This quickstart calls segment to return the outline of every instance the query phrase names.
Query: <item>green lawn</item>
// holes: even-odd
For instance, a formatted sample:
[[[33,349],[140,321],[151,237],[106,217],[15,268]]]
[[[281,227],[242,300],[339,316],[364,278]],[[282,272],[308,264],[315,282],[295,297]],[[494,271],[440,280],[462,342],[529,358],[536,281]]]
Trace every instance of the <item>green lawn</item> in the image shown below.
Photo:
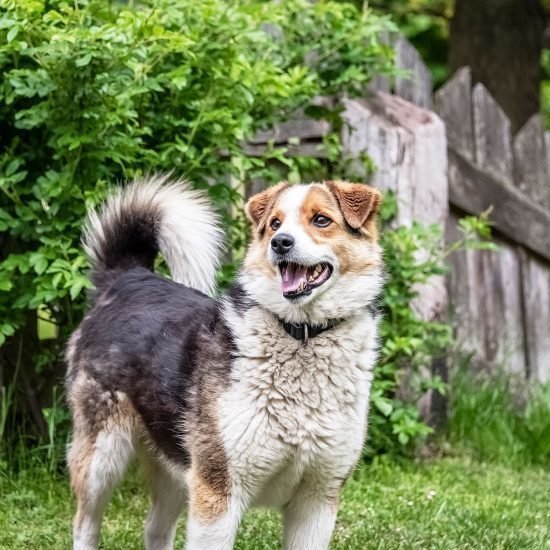
[[[401,548],[452,548],[529,549],[550,548],[550,472],[538,469],[516,469],[455,458],[438,460],[433,462],[398,464],[386,462],[359,469],[346,487],[332,547],[336,549]],[[70,548],[70,520],[74,504],[65,478],[53,478],[44,471],[26,471],[18,477],[3,475],[0,479],[0,549],[47,549]],[[141,530],[146,511],[147,501],[136,475],[132,476],[115,495],[107,513],[103,528],[102,549],[130,549],[142,547]],[[281,529],[279,516],[275,512],[255,511],[248,514],[240,530],[237,548],[244,550],[275,549],[281,546]],[[178,533],[178,547],[183,548],[184,524],[182,519]]]

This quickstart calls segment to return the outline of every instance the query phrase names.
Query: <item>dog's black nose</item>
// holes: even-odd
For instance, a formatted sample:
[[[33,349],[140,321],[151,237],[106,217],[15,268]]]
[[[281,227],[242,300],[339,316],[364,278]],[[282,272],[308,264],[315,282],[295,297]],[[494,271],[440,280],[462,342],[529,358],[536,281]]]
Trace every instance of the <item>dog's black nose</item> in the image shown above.
[[[279,254],[283,255],[289,252],[293,247],[295,242],[293,237],[288,234],[283,233],[274,236],[271,240],[271,246],[274,251]]]

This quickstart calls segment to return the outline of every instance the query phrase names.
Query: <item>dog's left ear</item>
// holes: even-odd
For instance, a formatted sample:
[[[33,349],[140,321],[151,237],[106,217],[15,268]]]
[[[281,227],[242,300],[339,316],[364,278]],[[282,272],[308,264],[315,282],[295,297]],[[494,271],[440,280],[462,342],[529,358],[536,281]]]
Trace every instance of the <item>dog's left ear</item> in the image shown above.
[[[381,201],[381,196],[378,190],[365,184],[351,183],[340,181],[329,181],[324,182],[336,198],[346,222],[354,229],[359,229],[364,226],[369,222],[374,220],[374,216],[378,212]]]

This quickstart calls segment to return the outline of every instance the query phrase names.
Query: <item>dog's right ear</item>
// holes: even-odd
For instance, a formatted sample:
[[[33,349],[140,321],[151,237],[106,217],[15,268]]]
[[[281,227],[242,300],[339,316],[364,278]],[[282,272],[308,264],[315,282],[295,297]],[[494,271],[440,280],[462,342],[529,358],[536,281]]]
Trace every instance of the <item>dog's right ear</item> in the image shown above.
[[[251,197],[247,202],[245,210],[248,217],[254,226],[254,227],[261,228],[261,226],[265,220],[267,214],[271,211],[276,199],[281,192],[288,187],[288,183],[284,182],[281,182],[276,185],[265,190]]]

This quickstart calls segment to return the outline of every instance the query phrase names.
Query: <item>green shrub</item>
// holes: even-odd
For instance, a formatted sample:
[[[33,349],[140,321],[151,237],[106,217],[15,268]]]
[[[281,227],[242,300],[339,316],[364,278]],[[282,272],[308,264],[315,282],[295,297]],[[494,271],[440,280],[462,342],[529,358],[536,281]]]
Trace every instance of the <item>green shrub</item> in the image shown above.
[[[0,340],[2,357],[0,376],[0,442],[6,463],[24,465],[43,456],[54,470],[62,459],[69,421],[59,398],[63,367],[59,360],[62,345],[82,315],[88,283],[86,262],[79,245],[80,227],[86,208],[98,204],[112,184],[155,171],[171,171],[206,189],[225,218],[233,259],[219,273],[222,286],[232,277],[248,236],[242,210],[245,185],[258,177],[271,184],[282,177],[294,182],[331,177],[353,177],[341,152],[339,106],[332,110],[313,105],[315,96],[360,95],[374,74],[393,74],[393,52],[377,40],[381,32],[392,28],[388,20],[344,3],[285,0],[280,2],[205,0],[145,0],[135,5],[99,0],[76,1],[0,0],[0,179]],[[451,332],[442,324],[421,322],[410,309],[416,283],[442,270],[437,230],[417,227],[385,232],[384,242],[390,277],[382,305],[384,312],[382,360],[374,380],[371,447],[377,451],[403,449],[429,433],[414,405],[395,398],[402,371],[413,368],[414,373],[447,347]],[[262,157],[247,156],[242,144],[256,132],[284,119],[298,108],[331,122],[334,130],[324,139],[325,159],[287,155],[285,148],[269,146]],[[429,387],[444,387],[439,379],[416,377],[415,397]],[[428,248],[430,260],[419,264],[416,252]],[[392,200],[387,200],[384,217],[391,217]],[[32,455],[17,450],[33,447]]]
[[[86,275],[87,265],[79,245],[80,227],[86,208],[97,204],[112,184],[152,171],[171,171],[206,189],[227,218],[227,228],[235,258],[239,256],[247,237],[241,209],[245,183],[258,176],[270,182],[284,175],[298,181],[304,172],[326,171],[320,160],[309,158],[289,158],[280,150],[271,149],[262,158],[246,156],[241,144],[255,132],[283,119],[299,107],[308,108],[315,96],[361,93],[372,75],[392,72],[392,52],[376,40],[380,32],[390,26],[388,21],[344,4],[290,0],[280,2],[207,0],[150,0],[128,4],[98,0],[60,1],[0,0],[0,203],[0,321],[2,411],[0,438],[33,436],[48,440],[48,425],[41,410],[50,405],[53,387],[61,381],[63,369],[58,360],[63,343],[81,316],[89,282]],[[222,272],[222,280],[229,278],[234,268],[230,264]],[[279,159],[277,170],[272,159]]]

